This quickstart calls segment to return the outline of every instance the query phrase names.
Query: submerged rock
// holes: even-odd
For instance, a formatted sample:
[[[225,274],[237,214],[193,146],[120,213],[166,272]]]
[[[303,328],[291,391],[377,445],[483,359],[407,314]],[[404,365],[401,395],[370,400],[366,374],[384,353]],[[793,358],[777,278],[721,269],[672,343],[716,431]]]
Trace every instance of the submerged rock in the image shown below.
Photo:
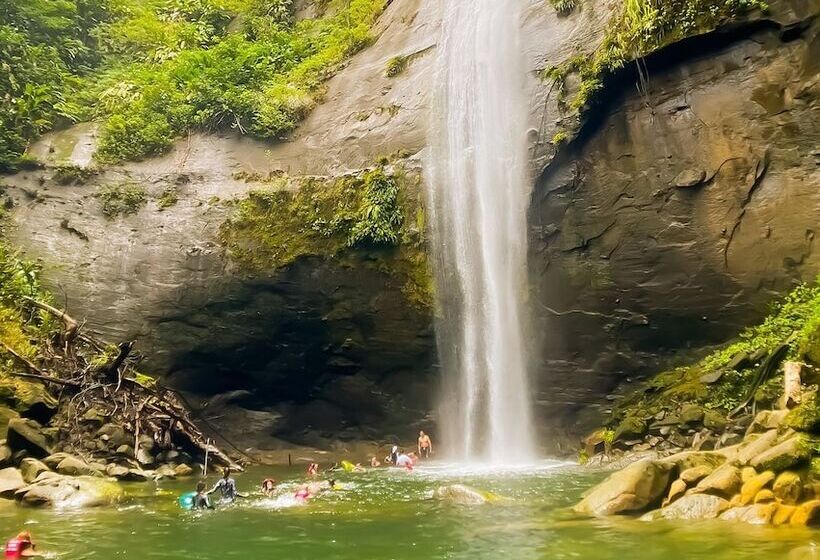
[[[740,521],[757,525],[764,525],[770,523],[777,509],[777,504],[772,503],[770,504],[758,504],[733,508],[726,511],[720,515],[720,519],[730,521]]]
[[[433,494],[434,499],[449,503],[461,505],[480,505],[492,501],[494,495],[477,490],[461,484],[454,484],[452,485],[438,487]]]
[[[615,473],[597,486],[591,489],[585,496],[573,509],[579,513],[598,516],[615,514],[625,512],[633,512],[642,510],[661,500],[667,488],[673,464],[659,461],[644,460],[630,465],[621,471]]]
[[[96,507],[114,504],[123,497],[123,490],[114,482],[99,478],[86,476],[76,477],[65,476],[54,473],[47,473],[52,476],[41,477],[32,484],[21,488],[15,492],[15,497],[22,505],[62,508],[75,508]]]
[[[673,503],[659,510],[650,512],[641,517],[641,520],[648,521],[659,519],[676,519],[680,520],[703,519],[712,519],[716,518],[724,511],[729,509],[730,505],[729,501],[717,496],[705,494],[695,494],[684,496]]]

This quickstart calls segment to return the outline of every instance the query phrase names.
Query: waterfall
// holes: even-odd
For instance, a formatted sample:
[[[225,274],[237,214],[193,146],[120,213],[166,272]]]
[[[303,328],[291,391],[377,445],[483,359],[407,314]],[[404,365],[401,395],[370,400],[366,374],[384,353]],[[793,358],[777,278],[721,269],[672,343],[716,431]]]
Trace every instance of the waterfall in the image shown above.
[[[535,457],[524,337],[527,245],[526,220],[531,184],[528,174],[526,133],[527,125],[526,72],[520,38],[521,0],[440,0],[443,5],[442,35],[437,47],[437,69],[434,77],[433,120],[427,187],[438,301],[437,338],[445,385],[440,404],[440,430],[446,448],[456,459],[503,464],[523,463]]]

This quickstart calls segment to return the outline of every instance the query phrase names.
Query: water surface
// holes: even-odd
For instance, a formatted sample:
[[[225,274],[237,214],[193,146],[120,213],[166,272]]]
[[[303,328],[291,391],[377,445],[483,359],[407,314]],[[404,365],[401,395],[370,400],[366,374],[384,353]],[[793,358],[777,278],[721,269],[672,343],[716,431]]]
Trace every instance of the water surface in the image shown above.
[[[718,521],[646,523],[626,518],[599,520],[579,519],[565,509],[575,503],[582,492],[604,475],[554,464],[549,468],[520,472],[468,472],[440,467],[421,469],[413,473],[384,469],[364,474],[337,476],[345,487],[299,506],[291,496],[295,485],[303,480],[302,468],[256,468],[237,477],[241,491],[253,491],[262,477],[273,476],[283,482],[275,499],[254,497],[215,511],[190,512],[179,509],[175,498],[193,485],[192,481],[129,485],[130,501],[116,508],[74,512],[24,509],[0,501],[0,528],[5,538],[23,527],[31,530],[44,548],[65,559],[228,559],[384,559],[627,560],[773,560],[813,558],[808,551],[819,534],[809,529],[759,527]],[[440,484],[461,482],[510,498],[506,504],[455,507],[430,500],[431,490]]]

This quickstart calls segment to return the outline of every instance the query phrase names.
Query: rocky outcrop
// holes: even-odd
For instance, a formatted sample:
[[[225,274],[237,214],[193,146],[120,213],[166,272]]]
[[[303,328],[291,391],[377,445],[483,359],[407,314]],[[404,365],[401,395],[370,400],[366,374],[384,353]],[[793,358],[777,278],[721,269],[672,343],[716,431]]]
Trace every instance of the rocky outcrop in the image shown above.
[[[812,455],[806,443],[811,438],[806,434],[795,434],[793,430],[781,424],[762,434],[750,433],[742,443],[712,452],[698,452],[688,451],[653,460],[641,460],[614,474],[587,493],[574,509],[578,513],[589,515],[610,515],[620,513],[639,513],[649,510],[640,518],[645,521],[707,519],[719,518],[728,521],[739,521],[752,524],[795,525],[816,524],[820,519],[815,492],[816,470],[810,466]],[[790,460],[773,460],[772,456],[782,458],[788,447]],[[774,416],[764,410],[762,421]],[[795,447],[794,440],[804,442]],[[718,457],[721,464],[714,465]],[[660,496],[667,497],[660,503]],[[660,471],[666,476],[657,476]]]
[[[493,501],[497,501],[498,498],[489,493],[480,491],[461,484],[454,484],[446,486],[440,486],[433,491],[433,499],[446,503],[461,505],[481,505]]]
[[[538,291],[532,309],[539,318],[536,332],[544,333],[542,360],[541,396],[549,417],[565,415],[583,403],[596,403],[622,381],[663,369],[672,352],[723,341],[764,315],[768,301],[797,282],[813,280],[820,271],[820,255],[816,247],[816,215],[820,200],[816,150],[820,137],[816,114],[818,96],[814,49],[817,33],[818,2],[772,2],[768,21],[673,44],[645,59],[647,82],[636,94],[634,64],[606,85],[601,104],[593,109],[578,139],[566,147],[538,180],[531,210],[531,277]]]

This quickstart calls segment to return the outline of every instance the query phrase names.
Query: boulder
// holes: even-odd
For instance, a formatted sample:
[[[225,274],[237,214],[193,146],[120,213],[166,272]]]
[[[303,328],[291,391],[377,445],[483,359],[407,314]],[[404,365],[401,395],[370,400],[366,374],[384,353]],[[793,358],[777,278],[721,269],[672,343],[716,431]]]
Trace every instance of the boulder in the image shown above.
[[[194,470],[190,466],[186,464],[178,464],[174,469],[174,477],[186,477],[194,475]]]
[[[7,442],[9,446],[13,451],[24,450],[34,457],[41,458],[48,456],[53,452],[53,435],[52,430],[43,428],[38,422],[28,419],[18,418],[9,420],[8,429]]]
[[[26,458],[21,461],[19,468],[23,478],[27,484],[34,481],[41,473],[49,470],[48,466],[39,460],[32,458]]]
[[[123,494],[118,484],[104,479],[84,476],[78,477],[65,476],[51,473],[55,475],[46,477],[30,485],[19,489],[15,494],[15,498],[22,504],[32,506],[41,506],[70,509],[102,506],[114,504],[122,498]]]
[[[792,505],[783,504],[779,504],[779,505],[772,518],[771,523],[776,526],[783,525],[789,522],[793,514],[797,509],[797,507]]]
[[[15,492],[26,485],[26,483],[21,473],[17,468],[10,467],[0,470],[0,497],[5,498],[12,498]]]
[[[4,444],[0,444],[0,469],[11,465],[12,451],[10,447]]]
[[[625,418],[614,430],[613,441],[621,441],[632,438],[640,438],[646,433],[647,429],[646,422],[640,418],[630,416]]]
[[[767,504],[758,504],[732,508],[726,511],[720,515],[720,519],[730,521],[742,521],[750,524],[761,525],[769,524],[775,513],[778,508],[777,503],[771,503]]]
[[[820,524],[820,500],[812,500],[797,507],[790,518],[790,523],[793,525],[812,525],[812,526]]]
[[[689,468],[681,472],[680,479],[687,485],[692,485],[697,483],[714,471],[714,468],[708,465],[702,465]]]
[[[154,472],[149,470],[128,469],[126,474],[120,478],[121,480],[137,482],[145,482],[154,480]]]
[[[682,520],[707,519],[712,519],[716,518],[724,511],[729,509],[730,505],[728,501],[720,497],[706,494],[695,494],[682,497],[673,503],[659,510],[654,511],[644,515],[641,520],[649,521],[659,519]]]
[[[620,471],[613,474],[604,481],[590,490],[578,504],[574,507],[574,511],[584,514],[600,516],[643,510],[660,501],[667,489],[673,464],[661,461],[644,460],[632,464]]]
[[[778,429],[784,422],[789,412],[788,410],[777,410],[773,411],[765,410],[757,414],[753,421],[747,429],[746,434],[759,433],[774,429]]]
[[[142,465],[150,466],[154,464],[155,460],[154,458],[148,449],[141,447],[137,450],[136,457],[137,461]]]
[[[81,459],[73,456],[67,456],[57,466],[55,470],[61,474],[72,476],[84,476],[101,477],[103,474],[100,469],[90,465]]]
[[[19,413],[12,409],[5,406],[0,405],[0,437],[5,438],[7,437],[7,430],[8,424],[11,419],[15,419],[19,418]]]
[[[679,416],[681,423],[688,424],[698,424],[704,419],[704,411],[702,407],[693,403],[688,403],[683,406],[680,411]]]
[[[65,458],[74,456],[69,453],[63,452],[57,452],[43,459],[43,461],[50,469],[54,470]]]
[[[134,448],[129,445],[121,445],[116,448],[116,454],[127,457],[134,457]]]
[[[100,436],[107,435],[110,447],[115,448],[124,445],[134,445],[134,437],[123,429],[123,427],[118,425],[109,423],[104,425],[97,431],[97,435]]]
[[[154,471],[156,476],[166,478],[175,478],[175,470],[172,466],[167,464],[163,464]]]
[[[747,437],[739,447],[736,459],[741,465],[747,465],[751,463],[752,459],[776,445],[778,437],[777,430],[770,430],[758,436]]]
[[[738,503],[744,506],[753,502],[757,494],[763,489],[769,486],[775,479],[775,473],[771,471],[766,471],[764,472],[753,476],[743,483],[740,492]]]
[[[793,505],[799,502],[803,491],[801,478],[798,474],[791,471],[784,471],[778,475],[774,482],[773,489],[774,495],[785,504]]]
[[[676,471],[681,473],[689,469],[699,467],[705,467],[713,470],[725,462],[727,458],[721,452],[705,451],[684,451],[672,455],[661,460],[662,463],[670,465],[674,467]]]
[[[692,493],[702,493],[715,495],[730,499],[741,487],[742,483],[739,469],[733,465],[725,464],[714,471],[708,476],[699,482]]]
[[[461,484],[452,484],[454,485],[442,486],[435,489],[432,497],[437,500],[449,503],[461,505],[480,505],[488,502],[486,494],[482,492]]]
[[[687,488],[687,484],[682,479],[678,479],[673,482],[670,487],[668,494],[663,503],[663,506],[670,504],[685,494]]]
[[[112,464],[107,465],[105,471],[108,476],[119,479],[124,479],[128,475],[129,469],[126,467],[118,465],[112,463]]]
[[[776,500],[774,493],[769,489],[763,489],[757,493],[754,499],[754,504],[765,503],[770,503]]]
[[[802,462],[810,460],[811,456],[811,447],[807,440],[802,436],[796,435],[757,455],[750,461],[750,465],[754,467],[758,470],[767,470],[780,471],[786,469]]]
[[[757,476],[757,472],[754,468],[746,466],[741,469],[741,479],[744,484],[748,481]]]

